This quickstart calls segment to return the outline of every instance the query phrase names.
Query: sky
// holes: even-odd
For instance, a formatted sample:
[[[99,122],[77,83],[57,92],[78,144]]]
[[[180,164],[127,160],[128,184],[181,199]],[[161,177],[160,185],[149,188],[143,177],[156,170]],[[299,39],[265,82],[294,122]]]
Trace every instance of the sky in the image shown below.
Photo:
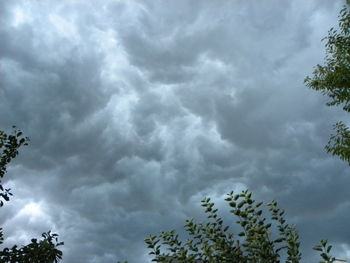
[[[332,131],[332,125],[341,120],[348,122],[350,117],[339,109],[326,107],[327,98],[305,86],[303,80],[325,56],[323,39],[331,27],[336,26],[343,1],[310,0],[306,1],[249,0],[213,1],[176,0],[162,1],[0,1],[0,129],[9,131],[14,124],[30,138],[29,146],[21,149],[20,154],[8,169],[4,186],[11,187],[14,197],[1,209],[0,224],[4,229],[6,245],[23,244],[51,229],[65,242],[63,263],[106,263],[127,260],[131,263],[150,262],[144,239],[163,230],[177,229],[182,237],[185,220],[191,218],[204,220],[200,202],[204,197],[211,197],[227,224],[234,225],[235,219],[227,212],[229,208],[223,200],[230,191],[251,190],[255,199],[265,201],[276,200],[286,212],[286,219],[298,227],[302,244],[303,262],[318,262],[319,258],[311,248],[324,238],[334,245],[334,256],[350,261],[350,190],[349,166],[338,158],[325,153],[324,148]]]

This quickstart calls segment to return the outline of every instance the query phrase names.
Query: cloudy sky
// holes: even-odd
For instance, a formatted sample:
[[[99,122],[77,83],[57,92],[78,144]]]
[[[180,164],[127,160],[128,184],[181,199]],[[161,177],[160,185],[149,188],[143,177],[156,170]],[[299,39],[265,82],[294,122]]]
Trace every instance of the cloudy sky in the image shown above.
[[[300,229],[304,260],[317,262],[311,247],[326,237],[334,244],[336,257],[350,260],[350,190],[349,165],[323,152],[334,123],[340,120],[350,120],[340,109],[325,107],[326,98],[304,86],[303,80],[324,57],[324,43],[319,42],[331,27],[337,25],[337,15],[344,1],[193,1],[107,1],[0,1],[0,128],[7,131],[15,124],[32,140],[9,169],[5,186],[13,188],[14,198],[1,209],[0,222],[5,230],[6,244],[22,244],[50,229],[58,233],[65,243],[63,263],[105,263],[128,259],[130,263],[148,262],[147,250],[143,240],[150,234],[155,234],[162,230],[181,229],[187,218],[201,218],[200,200],[207,195],[217,202],[228,224],[235,219],[226,214],[225,193],[250,189],[256,198],[267,201],[276,199],[287,212],[287,218]]]

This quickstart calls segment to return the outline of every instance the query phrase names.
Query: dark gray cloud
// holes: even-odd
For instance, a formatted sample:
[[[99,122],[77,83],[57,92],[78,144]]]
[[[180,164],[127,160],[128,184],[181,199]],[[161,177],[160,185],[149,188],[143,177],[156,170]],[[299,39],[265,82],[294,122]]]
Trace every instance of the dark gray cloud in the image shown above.
[[[228,191],[248,188],[263,200],[277,199],[286,210],[288,218],[300,228],[306,260],[315,259],[308,249],[322,238],[328,237],[334,244],[338,257],[349,259],[350,241],[344,230],[349,219],[348,166],[336,158],[326,154],[323,149],[331,132],[332,123],[349,118],[337,109],[326,108],[323,96],[303,86],[303,79],[324,56],[321,40],[337,22],[337,15],[343,1],[226,1],[107,1],[97,3],[90,1],[39,2],[35,1],[1,1],[0,6],[0,95],[1,129],[8,129],[15,123],[31,139],[30,146],[23,150],[9,170],[7,184],[14,189],[15,196],[5,208],[0,220],[5,230],[7,244],[23,243],[49,229],[59,232],[65,242],[63,262],[113,262],[127,259],[132,263],[147,261],[147,251],[143,241],[148,234],[169,229],[181,229],[186,218],[201,217],[199,201],[205,196],[212,196],[225,210],[222,200]]]

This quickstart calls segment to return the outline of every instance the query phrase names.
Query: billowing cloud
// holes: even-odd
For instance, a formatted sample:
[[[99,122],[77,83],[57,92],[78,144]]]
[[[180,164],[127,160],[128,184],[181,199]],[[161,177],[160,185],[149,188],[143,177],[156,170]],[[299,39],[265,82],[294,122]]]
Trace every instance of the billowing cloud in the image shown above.
[[[1,129],[8,130],[14,123],[32,140],[9,169],[6,184],[12,188],[15,195],[4,208],[0,221],[5,230],[6,244],[23,243],[49,229],[58,232],[65,243],[63,263],[114,262],[121,260],[138,263],[147,261],[147,251],[143,241],[149,234],[168,229],[181,229],[186,218],[200,217],[199,201],[206,195],[221,201],[228,191],[248,188],[263,200],[277,199],[286,210],[288,219],[297,224],[301,232],[306,261],[314,258],[309,249],[321,239],[326,237],[334,244],[338,257],[349,259],[350,240],[345,230],[349,219],[349,168],[345,163],[325,153],[323,147],[327,142],[333,122],[348,118],[343,112],[324,106],[326,99],[303,85],[303,78],[312,72],[312,67],[323,60],[324,48],[320,41],[337,22],[337,14],[342,5],[342,1],[131,1],[41,1],[1,1],[0,6],[0,95]],[[220,208],[225,209],[224,203],[218,201]]]

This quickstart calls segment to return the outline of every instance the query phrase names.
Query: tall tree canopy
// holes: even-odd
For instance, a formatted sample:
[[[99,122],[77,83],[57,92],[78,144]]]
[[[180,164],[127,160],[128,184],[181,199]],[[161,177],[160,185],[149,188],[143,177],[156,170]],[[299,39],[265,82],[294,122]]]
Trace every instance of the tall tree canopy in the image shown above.
[[[339,29],[331,28],[328,33],[328,36],[322,40],[326,42],[325,47],[326,55],[324,65],[316,65],[313,75],[305,78],[305,82],[308,87],[322,92],[322,94],[327,95],[330,99],[327,103],[328,106],[341,106],[345,112],[350,112],[350,13],[349,6],[345,6],[340,12],[339,17]],[[349,128],[344,122],[340,121],[335,124],[334,127],[335,134],[331,135],[330,139],[325,148],[327,152],[338,156],[343,160],[347,161],[350,166],[350,132]]]
[[[163,231],[158,235],[151,235],[145,241],[150,250],[149,254],[153,257],[152,261],[166,263],[273,263],[285,262],[288,263],[297,263],[301,262],[301,257],[299,235],[294,225],[289,225],[284,218],[284,210],[280,209],[276,201],[272,201],[267,203],[261,202],[256,202],[252,197],[252,193],[246,190],[238,194],[232,192],[228,194],[226,200],[230,208],[230,211],[236,219],[236,223],[241,230],[236,235],[229,230],[230,226],[224,224],[223,220],[219,216],[214,203],[208,198],[203,199],[201,204],[207,215],[208,221],[204,223],[197,223],[192,219],[186,221],[185,228],[189,238],[185,241],[181,240],[175,230],[167,231]],[[327,240],[323,240],[313,249],[320,252],[321,260],[319,263],[332,263],[338,259],[330,255],[332,246],[328,245]],[[263,216],[268,213],[270,216]]]
[[[16,245],[11,248],[5,248],[0,251],[0,263],[58,263],[62,258],[62,252],[57,248],[63,244],[63,242],[58,242],[58,235],[49,231],[42,234],[42,240],[32,239],[30,244],[20,247]],[[18,155],[20,146],[27,145],[29,140],[27,137],[23,137],[21,131],[15,129],[12,134],[7,134],[3,131],[0,130],[0,201],[0,207],[4,206],[4,201],[9,201],[12,194],[9,189],[4,188],[1,181],[7,172],[7,165]],[[0,230],[0,246],[4,240],[2,227]]]

